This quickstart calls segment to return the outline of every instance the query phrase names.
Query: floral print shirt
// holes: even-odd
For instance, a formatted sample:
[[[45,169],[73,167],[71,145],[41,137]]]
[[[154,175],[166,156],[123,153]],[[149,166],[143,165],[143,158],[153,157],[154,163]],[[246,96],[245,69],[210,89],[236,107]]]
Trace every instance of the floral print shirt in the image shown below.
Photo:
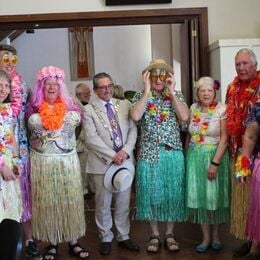
[[[150,103],[148,98],[147,106],[143,116],[138,123],[139,131],[139,136],[137,140],[137,160],[144,160],[150,163],[154,163],[159,160],[159,149],[166,146],[176,150],[182,150],[182,145],[180,137],[180,126],[176,116],[175,110],[170,101],[167,105],[167,108],[164,108],[168,110],[163,119],[158,121],[158,118],[162,112],[156,114],[149,109]],[[152,99],[153,104],[160,109],[157,110],[163,110],[165,99],[158,97],[155,94]],[[142,95],[141,91],[134,96],[133,101],[133,106],[138,102]],[[176,90],[176,94],[182,102],[184,102],[184,98],[181,92],[177,91]]]

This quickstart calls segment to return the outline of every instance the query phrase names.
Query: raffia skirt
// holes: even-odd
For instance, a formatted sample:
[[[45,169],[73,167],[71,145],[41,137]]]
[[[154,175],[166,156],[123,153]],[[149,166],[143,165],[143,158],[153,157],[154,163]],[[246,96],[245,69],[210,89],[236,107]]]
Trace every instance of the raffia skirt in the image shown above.
[[[12,219],[17,221],[20,222],[20,220],[22,212],[22,202],[19,178],[15,180],[6,181],[3,179],[1,173],[0,175],[0,224],[3,219],[9,218],[7,219]],[[12,166],[11,160],[12,156],[11,157],[9,156],[3,155],[3,162],[11,168]]]
[[[231,167],[231,180],[232,186],[231,191],[232,189],[231,198],[231,221],[230,232],[237,238],[242,239],[246,239],[245,232],[247,217],[249,198],[250,185],[248,183],[242,184],[236,180],[234,172],[235,168],[235,160],[232,160]]]
[[[186,196],[188,220],[194,223],[205,224],[215,224],[224,223],[230,220],[230,177],[229,168],[230,170],[228,152],[225,153],[218,168],[216,179],[211,181],[207,179],[208,173],[208,169],[216,151],[217,147],[216,145],[203,145],[200,144],[189,147],[187,154],[186,161]]]
[[[136,219],[140,220],[168,222],[175,221],[183,221],[186,219],[185,204],[185,194],[184,187],[185,183],[184,164],[184,159],[183,152],[176,150],[167,150],[163,147],[160,147],[159,160],[155,163],[151,164],[143,160],[137,160],[136,177]]]
[[[80,166],[76,151],[69,154],[41,154],[32,150],[30,151],[31,167],[32,208],[32,224],[33,236],[37,239],[55,244],[66,241],[67,242],[80,237],[84,235],[86,227],[84,213],[84,204]]]
[[[249,240],[254,242],[256,243],[260,243],[260,157],[259,157],[255,159],[254,166],[253,175],[251,181],[250,201],[249,206],[247,221],[246,228],[246,235]]]

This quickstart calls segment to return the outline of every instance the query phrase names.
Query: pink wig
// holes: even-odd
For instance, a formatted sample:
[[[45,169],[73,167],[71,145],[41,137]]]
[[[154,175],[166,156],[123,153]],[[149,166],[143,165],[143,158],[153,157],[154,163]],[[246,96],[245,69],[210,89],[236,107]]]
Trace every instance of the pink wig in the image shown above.
[[[29,103],[27,104],[26,115],[26,119],[28,119],[31,114],[36,113],[37,113],[39,108],[43,102],[45,97],[44,98],[44,93],[45,81],[51,79],[56,79],[58,84],[59,84],[59,96],[61,99],[66,105],[68,109],[68,110],[79,111],[80,113],[80,110],[73,100],[72,96],[70,95],[66,86],[64,82],[65,76],[65,75],[64,71],[58,68],[53,66],[48,66],[50,67],[43,67],[39,72],[38,70],[37,77],[36,75],[37,80],[30,99]]]

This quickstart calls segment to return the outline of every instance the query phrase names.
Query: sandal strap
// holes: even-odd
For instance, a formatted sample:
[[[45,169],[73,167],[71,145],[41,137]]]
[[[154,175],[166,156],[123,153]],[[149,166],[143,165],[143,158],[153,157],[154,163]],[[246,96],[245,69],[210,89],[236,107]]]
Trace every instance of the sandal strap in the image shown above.
[[[82,248],[78,242],[74,244],[68,243],[68,244],[71,250],[72,248],[72,250],[75,249],[77,247],[78,247]]]
[[[55,260],[57,256],[57,253],[58,245],[55,245],[52,244],[48,245],[46,248],[45,246],[45,251],[43,255],[43,259],[46,259],[46,256],[52,256],[53,258],[53,260]],[[52,250],[56,250],[56,252],[49,252]]]
[[[69,244],[69,250],[71,255],[79,257],[81,259],[85,259],[89,258],[89,252],[84,248],[77,242],[78,243],[72,244],[69,243],[68,246]],[[83,253],[87,253],[87,255],[88,256],[84,257],[79,256]],[[76,247],[81,248],[77,251],[78,252],[74,251]]]
[[[55,245],[51,244],[45,247],[46,252],[47,251],[51,251],[49,250],[55,249],[57,252],[58,246],[59,245]]]

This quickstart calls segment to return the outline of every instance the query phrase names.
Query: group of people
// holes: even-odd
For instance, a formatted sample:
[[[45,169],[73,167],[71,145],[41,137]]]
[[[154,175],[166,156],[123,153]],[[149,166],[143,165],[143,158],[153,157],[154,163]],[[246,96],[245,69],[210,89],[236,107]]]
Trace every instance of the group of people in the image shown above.
[[[115,236],[118,246],[127,250],[136,252],[141,249],[129,236],[130,229],[129,208],[133,180],[136,188],[136,219],[149,222],[151,230],[146,249],[150,253],[158,253],[162,245],[172,253],[181,249],[174,232],[174,222],[190,221],[201,225],[202,241],[196,248],[197,253],[204,253],[210,248],[216,251],[221,250],[222,246],[219,230],[219,224],[231,221],[231,233],[239,238],[249,240],[243,246],[233,252],[237,256],[247,255],[247,259],[257,259],[260,255],[260,244],[259,165],[260,76],[257,70],[257,61],[254,53],[248,49],[239,50],[235,58],[237,76],[227,89],[226,105],[217,100],[218,82],[209,77],[201,77],[196,84],[195,95],[196,101],[189,109],[181,92],[175,89],[174,69],[162,59],[153,60],[142,72],[143,89],[134,96],[131,102],[126,99],[113,96],[115,86],[111,76],[104,72],[96,74],[93,79],[93,90],[95,94],[90,98],[90,89],[81,84],[76,87],[77,100],[70,95],[65,84],[65,75],[62,69],[52,66],[43,67],[37,74],[35,87],[31,92],[15,69],[18,59],[16,50],[8,45],[0,45],[0,118],[2,131],[0,161],[0,222],[5,218],[11,218],[23,223],[25,238],[26,253],[28,258],[38,256],[39,252],[33,238],[50,243],[43,253],[43,259],[52,260],[57,258],[59,242],[68,242],[69,254],[84,260],[91,254],[79,244],[78,239],[85,235],[86,227],[83,193],[95,194],[95,221],[98,229],[100,242],[99,251],[100,255],[109,255],[112,249],[112,242]],[[181,140],[180,125],[188,124],[186,141]],[[159,229],[159,222],[165,222],[164,236],[162,241]],[[116,234],[111,230],[115,223]],[[114,202],[113,217],[111,207]]]

